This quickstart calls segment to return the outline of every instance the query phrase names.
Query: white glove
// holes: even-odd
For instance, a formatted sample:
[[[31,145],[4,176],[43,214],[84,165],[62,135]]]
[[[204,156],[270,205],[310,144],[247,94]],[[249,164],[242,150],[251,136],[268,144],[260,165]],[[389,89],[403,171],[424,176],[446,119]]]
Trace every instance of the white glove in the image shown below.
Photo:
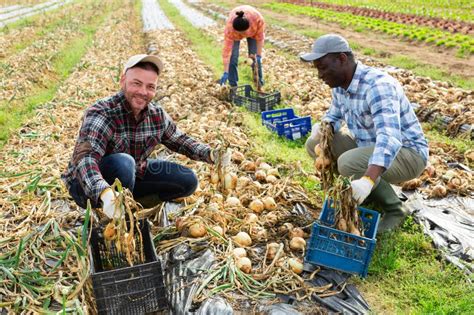
[[[109,219],[117,219],[121,217],[121,207],[117,205],[116,204],[116,198],[118,195],[118,193],[114,191],[110,188],[107,188],[101,193],[100,198],[102,201],[103,205],[102,210],[103,208],[103,211]]]
[[[368,196],[370,194],[374,184],[373,180],[369,177],[367,176],[363,176],[363,177],[357,180],[353,180],[351,183],[353,199],[357,202],[357,205],[360,205]]]
[[[311,138],[316,141],[320,141],[321,134],[320,133],[320,123],[315,123],[312,127],[310,138]]]

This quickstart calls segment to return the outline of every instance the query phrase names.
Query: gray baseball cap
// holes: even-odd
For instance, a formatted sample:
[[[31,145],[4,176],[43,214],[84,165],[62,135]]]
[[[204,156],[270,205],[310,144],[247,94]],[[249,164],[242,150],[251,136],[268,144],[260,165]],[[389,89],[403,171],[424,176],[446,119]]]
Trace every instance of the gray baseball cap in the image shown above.
[[[307,62],[316,60],[321,58],[330,53],[351,52],[352,51],[346,39],[339,35],[335,34],[327,34],[317,38],[312,47],[312,51],[308,53],[303,54],[299,55],[302,60]]]

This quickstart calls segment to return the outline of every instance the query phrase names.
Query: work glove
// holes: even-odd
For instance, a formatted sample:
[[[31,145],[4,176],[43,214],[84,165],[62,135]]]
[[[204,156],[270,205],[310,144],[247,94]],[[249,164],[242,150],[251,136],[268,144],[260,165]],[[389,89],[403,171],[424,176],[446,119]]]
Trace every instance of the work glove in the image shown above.
[[[356,201],[357,205],[360,205],[368,196],[371,192],[374,185],[374,181],[369,177],[368,176],[364,176],[359,179],[351,181],[352,192],[352,196],[355,201]]]
[[[226,84],[226,83],[228,79],[228,72],[224,72],[220,80],[220,84],[221,86]]]
[[[116,199],[118,195],[118,193],[114,191],[110,188],[106,188],[101,194],[100,197],[103,206],[102,207],[103,211],[108,218],[111,219],[117,219],[121,217],[121,206],[116,204]]]
[[[316,141],[319,142],[321,137],[320,128],[320,123],[315,123],[312,127],[310,138],[311,138]]]

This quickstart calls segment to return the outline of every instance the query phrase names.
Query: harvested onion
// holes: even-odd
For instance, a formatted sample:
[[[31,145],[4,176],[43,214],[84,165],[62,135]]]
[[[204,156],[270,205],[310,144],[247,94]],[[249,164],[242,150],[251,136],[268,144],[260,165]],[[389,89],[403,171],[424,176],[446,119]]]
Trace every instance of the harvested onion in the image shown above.
[[[267,175],[272,175],[276,177],[279,177],[280,175],[278,169],[274,168],[269,169],[267,172],[266,171]]]
[[[245,222],[248,223],[254,223],[258,221],[258,218],[256,214],[252,213],[248,213],[245,217]]]
[[[239,232],[233,239],[235,243],[236,243],[240,246],[245,247],[245,246],[249,246],[252,244],[252,240],[250,236],[245,232]]]
[[[278,180],[277,179],[274,175],[268,175],[267,177],[266,175],[265,181],[268,183],[274,183]]]
[[[238,259],[242,257],[246,257],[247,255],[247,253],[245,249],[240,247],[233,249],[233,256],[237,259]]]
[[[275,200],[271,197],[268,196],[264,198],[263,199],[264,208],[267,210],[275,210],[277,206]]]
[[[303,265],[299,259],[295,258],[289,258],[288,260],[288,264],[292,271],[298,274],[300,274],[303,270]]]
[[[304,232],[301,228],[297,227],[295,228],[293,228],[290,232],[290,236],[289,234],[290,239],[295,238],[293,237],[298,237],[303,238],[304,236]]]
[[[237,260],[236,265],[239,269],[245,273],[250,273],[252,268],[252,265],[250,259],[246,257],[242,257]]]
[[[291,239],[290,244],[290,248],[293,250],[301,250],[303,251],[305,249],[306,243],[304,239],[300,237],[295,237]]]
[[[261,213],[264,209],[264,205],[262,201],[259,199],[255,199],[249,204],[249,208],[253,211],[257,213]]]
[[[203,236],[206,234],[206,230],[203,224],[198,222],[193,224],[189,227],[189,233],[191,237],[198,238]]]
[[[266,175],[265,171],[261,170],[259,170],[255,172],[255,176],[256,180],[261,181],[265,180],[266,179]]]
[[[240,205],[240,201],[237,197],[229,196],[226,200],[225,204],[227,205],[225,206],[232,207],[236,207]]]
[[[113,222],[109,222],[105,228],[103,233],[105,240],[112,240],[114,237],[115,239],[116,233],[115,226]]]
[[[224,235],[224,231],[222,227],[220,226],[213,226],[212,229],[220,235],[222,236]]]
[[[270,260],[273,260],[276,254],[277,253],[280,246],[280,244],[273,242],[269,244],[267,244],[267,251],[266,258]]]

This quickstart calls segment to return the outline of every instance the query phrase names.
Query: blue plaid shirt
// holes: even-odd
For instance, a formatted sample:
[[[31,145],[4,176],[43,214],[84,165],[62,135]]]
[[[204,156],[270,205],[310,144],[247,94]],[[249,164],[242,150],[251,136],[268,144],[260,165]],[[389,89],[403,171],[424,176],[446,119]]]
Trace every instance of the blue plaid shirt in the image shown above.
[[[402,147],[412,148],[422,156],[424,160],[428,161],[428,145],[419,122],[410,103],[398,81],[389,75],[377,69],[366,66],[358,62],[352,81],[347,90],[337,87],[332,90],[332,104],[323,120],[332,122],[335,132],[339,130],[344,120],[357,143],[358,147],[375,146],[374,152],[369,160],[369,164],[379,165],[387,169],[391,166],[397,154]]]

